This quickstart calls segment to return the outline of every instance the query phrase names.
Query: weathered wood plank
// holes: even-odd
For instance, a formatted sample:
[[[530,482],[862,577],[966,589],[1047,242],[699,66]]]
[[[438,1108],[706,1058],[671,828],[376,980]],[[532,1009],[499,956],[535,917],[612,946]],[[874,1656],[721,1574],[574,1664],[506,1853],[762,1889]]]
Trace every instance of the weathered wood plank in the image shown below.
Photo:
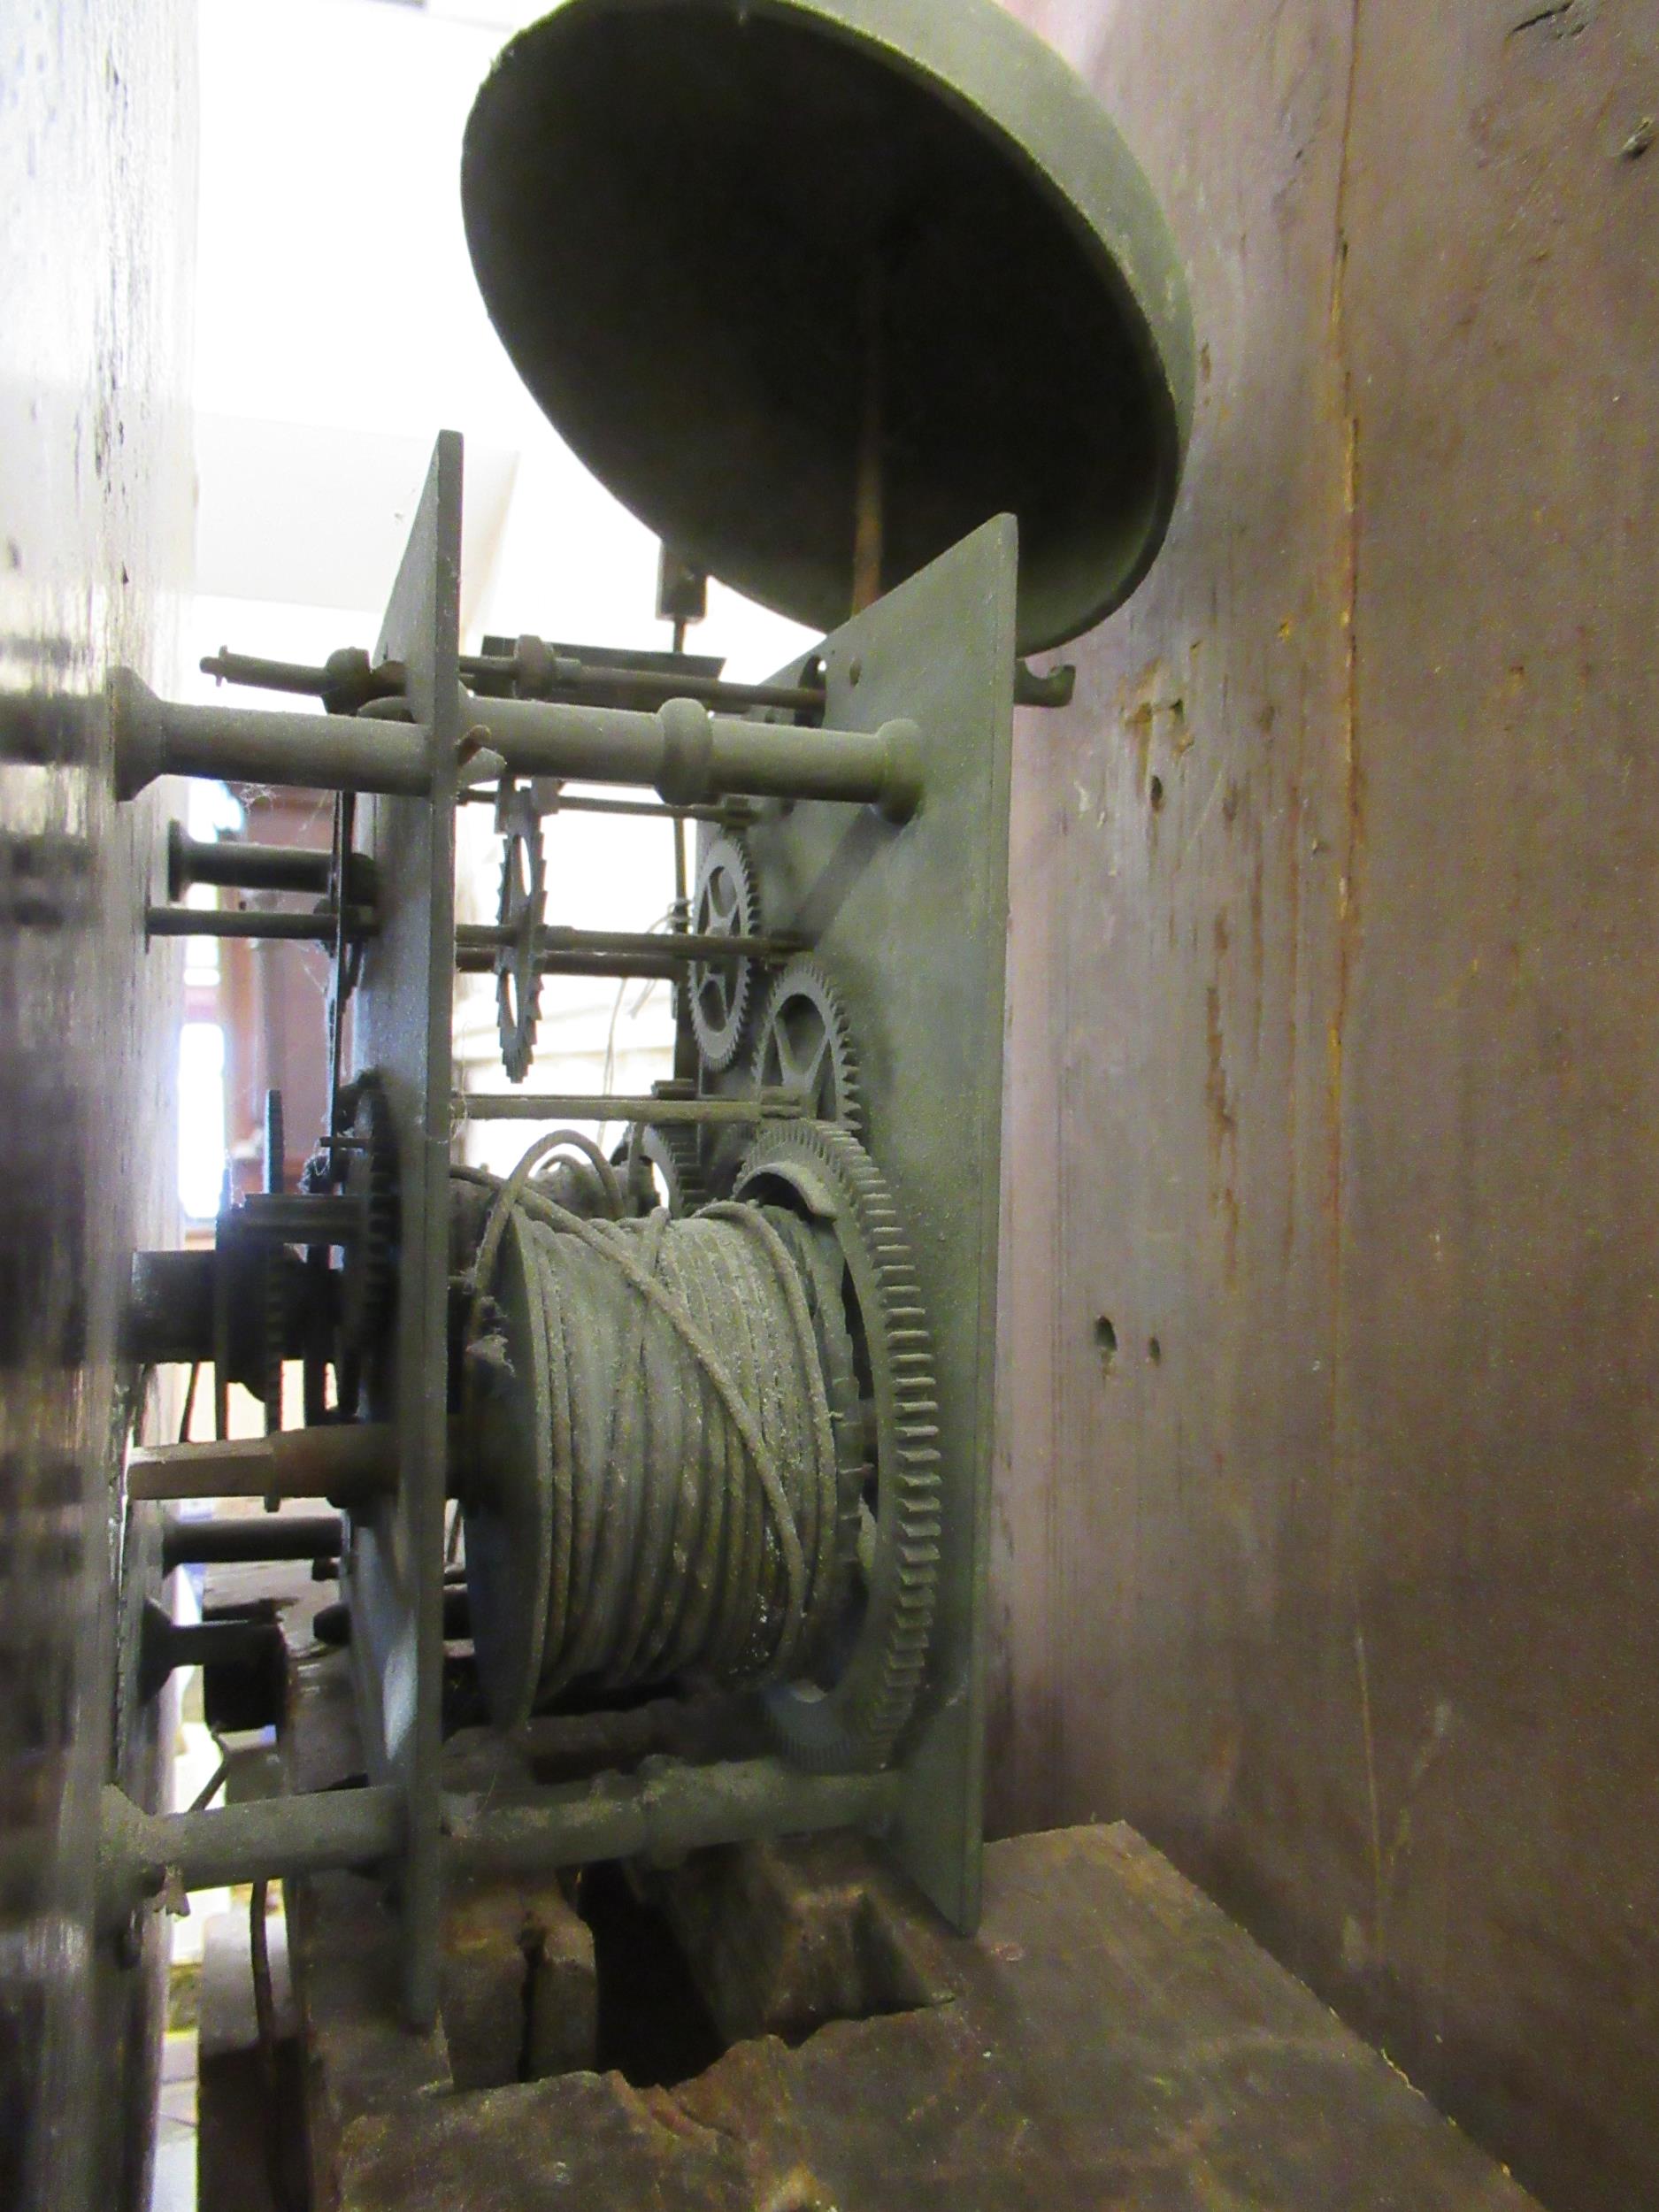
[[[1081,648],[1078,704],[1017,744],[1006,1341],[1013,1348],[1002,1462],[994,1807],[1004,1827],[1121,1815],[1154,1839],[1563,2211],[1659,2201],[1659,1866],[1653,1747],[1659,1724],[1659,1492],[1654,1484],[1659,1200],[1644,1166],[1659,1128],[1659,1076],[1646,1017],[1659,983],[1659,664],[1652,648],[1659,587],[1659,157],[1640,150],[1659,81],[1659,15],[1639,0],[1461,8],[1371,0],[1012,0],[1091,76],[1148,169],[1187,255],[1205,364],[1188,484],[1165,555],[1135,602]]]
[[[913,2011],[828,2025],[794,2050],[773,2037],[737,2044],[705,2074],[675,2090],[636,2091],[615,2076],[584,2075],[475,2096],[433,2097],[361,2120],[344,2138],[342,2203],[348,2212],[497,2211],[552,2197],[603,2212],[643,2206],[849,2212],[1046,2212],[1058,2205],[1159,2212],[1224,2205],[1247,2212],[1525,2212],[1531,2200],[1130,1831],[1092,1829],[1002,1842],[988,1854],[984,1932],[973,1943],[950,1937],[929,1909],[873,1862],[867,1878],[883,1909],[908,1917],[907,1942],[941,2001]]]

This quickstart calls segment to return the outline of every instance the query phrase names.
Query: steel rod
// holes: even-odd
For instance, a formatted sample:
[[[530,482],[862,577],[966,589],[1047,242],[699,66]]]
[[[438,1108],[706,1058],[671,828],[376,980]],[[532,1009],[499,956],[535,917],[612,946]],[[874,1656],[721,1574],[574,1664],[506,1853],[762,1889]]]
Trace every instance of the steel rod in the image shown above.
[[[880,1830],[890,1820],[897,1801],[898,1778],[892,1774],[804,1775],[772,1757],[703,1766],[651,1757],[633,1774],[549,1787],[530,1800],[503,1805],[481,1796],[445,1796],[445,1829],[452,1856],[499,1871],[531,1872],[620,1859],[677,1857],[700,1848],[843,1828]]]
[[[739,937],[729,934],[654,933],[589,931],[548,926],[536,931],[537,952],[575,956],[623,956],[710,963],[746,958],[766,964],[781,964],[806,949],[801,939],[764,936]],[[489,951],[516,943],[517,933],[508,927],[491,925],[464,925],[456,931],[457,948],[465,952]]]
[[[331,858],[327,851],[298,847],[269,845],[236,839],[196,840],[177,820],[170,826],[168,840],[168,896],[177,903],[192,886],[199,883],[241,890],[304,893],[324,899],[331,890]],[[367,877],[359,876],[359,897],[367,896]]]
[[[921,800],[921,744],[914,724],[894,721],[874,733],[798,728],[712,714],[693,700],[675,699],[656,713],[467,696],[464,703],[467,723],[465,742],[494,754],[516,773],[654,787],[669,805],[682,806],[730,795],[813,798],[875,805],[895,821],[907,820]]]
[[[736,712],[756,708],[810,713],[823,709],[822,687],[733,683],[699,672],[604,664],[543,648],[527,662],[520,656],[463,656],[459,665],[468,681],[530,684],[525,696],[572,703],[600,702],[653,709],[673,696],[691,697]],[[277,661],[223,651],[201,660],[202,672],[230,684],[291,695],[325,697],[342,687],[342,673],[329,667]],[[363,680],[378,697],[401,695],[404,681],[402,666],[393,662],[373,670],[362,655]]]
[[[127,1461],[128,1496],[134,1500],[156,1501],[218,1497],[326,1498],[347,1504],[395,1488],[397,1478],[396,1435],[390,1425],[352,1423],[287,1431],[262,1438],[155,1447],[132,1451]]]
[[[154,905],[146,911],[146,934],[151,938],[214,938],[249,941],[317,942],[332,945],[337,925],[332,910],[310,914],[270,910],[236,911]],[[348,914],[346,933],[352,939],[378,934],[378,927],[368,910],[355,910],[356,918]]]
[[[185,1892],[371,1864],[394,1855],[402,1847],[404,1831],[403,1793],[394,1786],[296,1794],[169,1815],[148,1815],[113,1785],[102,1793],[99,1846],[99,1900],[106,1918],[121,1919],[173,1882]]]
[[[284,662],[222,650],[217,655],[204,657],[199,664],[202,672],[224,683],[296,695],[326,696],[339,687],[343,672],[328,667]],[[403,691],[404,676],[402,667],[394,663],[376,671],[369,665],[367,655],[352,654],[353,672],[373,696]]]
[[[111,680],[109,699],[118,797],[130,799],[157,776],[170,773],[303,787],[423,795],[430,789],[429,733],[422,727],[339,717],[193,705],[161,700],[129,670],[121,669]]]
[[[660,1126],[703,1125],[751,1126],[766,1121],[800,1119],[803,1107],[797,1095],[772,1091],[757,1098],[666,1099],[608,1094],[462,1094],[456,1099],[456,1112],[462,1120],[643,1122]]]
[[[734,795],[826,800],[876,806],[895,823],[909,819],[922,795],[921,736],[912,722],[894,720],[874,733],[806,728],[711,713],[699,702],[675,697],[657,711],[480,697],[464,691],[460,747],[479,780],[488,780],[497,763],[519,774],[651,787],[671,806],[684,807]],[[130,670],[118,670],[110,685],[118,796],[129,799],[159,774],[176,773],[303,787],[422,795],[431,789],[430,733],[424,726],[354,717],[315,716],[188,705],[159,700]]]
[[[692,821],[733,828],[747,828],[754,819],[753,811],[744,804],[672,807],[660,802],[606,800],[561,793],[541,803],[539,810],[548,816],[569,812],[635,818],[679,824]],[[495,805],[498,795],[491,786],[472,787],[461,795],[463,803]]]
[[[822,711],[825,695],[820,688],[801,686],[744,685],[678,672],[663,673],[583,666],[577,674],[562,676],[527,695],[535,699],[565,703],[608,703],[650,711],[674,697],[687,697],[733,713],[757,709],[790,712]]]
[[[163,1573],[188,1565],[257,1563],[278,1561],[337,1559],[344,1542],[343,1523],[337,1515],[258,1515],[196,1520],[168,1515],[164,1521],[161,1541]]]
[[[649,979],[675,981],[683,969],[671,956],[660,953],[649,958],[618,956],[581,956],[543,952],[536,956],[535,966],[539,975],[587,976],[603,979]],[[457,972],[465,974],[494,974],[495,967],[495,952],[491,947],[461,950],[457,958]]]
[[[272,1647],[273,1638],[280,1646],[281,1631],[273,1620],[244,1617],[169,1624],[165,1632],[165,1663],[169,1671],[189,1667],[208,1667],[242,1663],[265,1655]]]
[[[807,1775],[770,1758],[703,1766],[652,1757],[634,1774],[546,1788],[530,1800],[505,1805],[449,1793],[442,1799],[447,1856],[466,1866],[531,1873],[614,1859],[678,1857],[694,1849],[841,1828],[880,1832],[895,1810],[900,1778],[889,1774]],[[393,1785],[304,1793],[168,1815],[148,1815],[114,1785],[102,1793],[98,1859],[100,1913],[106,1925],[121,1921],[173,1885],[184,1892],[371,1865],[391,1858],[403,1846],[403,1793]]]

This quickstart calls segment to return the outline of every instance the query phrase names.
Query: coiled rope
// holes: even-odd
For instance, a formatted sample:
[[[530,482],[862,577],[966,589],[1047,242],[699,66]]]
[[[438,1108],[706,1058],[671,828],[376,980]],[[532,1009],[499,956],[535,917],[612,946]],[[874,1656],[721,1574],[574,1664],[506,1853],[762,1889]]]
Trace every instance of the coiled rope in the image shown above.
[[[541,1387],[534,1417],[550,1442],[552,1548],[537,1698],[543,1702],[577,1681],[613,1691],[685,1676],[728,1686],[799,1676],[810,1663],[836,1593],[838,1478],[827,1394],[804,1288],[784,1238],[757,1207],[713,1206],[692,1219],[583,1219],[531,1183],[532,1171],[555,1151],[577,1149],[595,1165],[614,1217],[623,1199],[611,1166],[587,1139],[562,1131],[534,1145],[504,1182],[457,1170],[495,1193],[474,1267],[467,1359],[469,1411],[503,1346],[490,1336],[491,1292],[510,1223],[527,1272],[529,1344],[504,1344],[511,1387]]]

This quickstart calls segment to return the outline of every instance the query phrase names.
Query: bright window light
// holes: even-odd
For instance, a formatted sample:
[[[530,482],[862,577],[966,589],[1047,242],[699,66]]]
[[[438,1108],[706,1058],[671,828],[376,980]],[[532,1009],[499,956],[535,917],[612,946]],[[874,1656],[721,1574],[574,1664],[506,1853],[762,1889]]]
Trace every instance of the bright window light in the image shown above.
[[[179,1129],[178,1195],[186,1217],[197,1221],[211,1220],[218,1212],[227,1159],[226,1056],[224,1031],[218,1023],[188,1022],[180,1029],[178,1088]]]
[[[226,833],[240,833],[246,825],[245,809],[223,782],[202,779],[190,780],[187,787],[186,800],[187,829],[193,837],[203,841]]]

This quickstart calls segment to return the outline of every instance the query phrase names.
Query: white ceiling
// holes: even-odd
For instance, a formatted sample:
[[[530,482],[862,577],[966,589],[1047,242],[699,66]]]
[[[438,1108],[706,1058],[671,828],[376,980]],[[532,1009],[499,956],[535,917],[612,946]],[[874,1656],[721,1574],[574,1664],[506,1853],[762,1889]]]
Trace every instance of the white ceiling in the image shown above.
[[[431,457],[428,438],[326,425],[273,421],[204,411],[196,416],[197,498],[196,588],[204,595],[355,611],[377,604],[396,571]],[[513,489],[518,456],[515,449],[469,442],[465,452],[465,546],[463,582],[479,592],[490,576]],[[464,625],[479,611],[464,603]]]
[[[438,429],[458,429],[465,440],[466,521],[463,634],[536,632],[580,641],[661,647],[667,637],[654,618],[657,544],[575,461],[521,386],[491,327],[472,276],[458,204],[459,143],[476,89],[510,31],[545,12],[536,0],[438,0],[424,8],[375,0],[200,0],[201,163],[195,394],[197,424],[196,615],[187,641],[192,658],[223,643],[280,657],[299,636],[372,645]],[[734,673],[763,677],[804,647],[808,634],[717,588],[695,648],[727,657]]]

